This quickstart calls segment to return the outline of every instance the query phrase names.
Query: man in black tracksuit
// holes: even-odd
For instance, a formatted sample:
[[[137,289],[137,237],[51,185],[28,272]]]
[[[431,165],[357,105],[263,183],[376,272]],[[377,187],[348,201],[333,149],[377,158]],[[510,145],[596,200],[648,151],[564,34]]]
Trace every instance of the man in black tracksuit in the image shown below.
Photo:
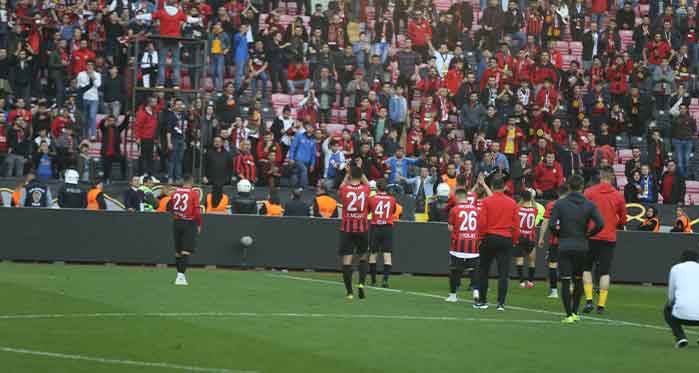
[[[604,221],[596,206],[581,193],[584,185],[584,179],[579,175],[573,175],[568,181],[568,188],[570,193],[556,202],[552,209],[549,226],[553,235],[559,236],[559,248],[560,252],[559,267],[562,299],[566,315],[562,323],[574,323],[580,319],[577,314],[581,297],[583,293],[583,285],[582,276],[584,268],[586,254],[588,250],[588,238],[600,232],[604,227]],[[574,279],[574,291],[571,299],[570,287],[571,279]],[[588,230],[590,220],[594,222],[593,228]]]

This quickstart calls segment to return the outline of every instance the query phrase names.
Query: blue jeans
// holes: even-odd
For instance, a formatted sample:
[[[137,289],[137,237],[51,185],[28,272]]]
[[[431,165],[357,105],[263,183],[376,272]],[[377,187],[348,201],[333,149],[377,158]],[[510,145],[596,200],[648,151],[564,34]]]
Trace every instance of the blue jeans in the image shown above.
[[[168,178],[174,181],[182,178],[182,171],[183,165],[182,165],[184,154],[185,149],[185,145],[183,136],[179,136],[173,135],[171,138],[173,148],[169,156],[169,169]]]
[[[223,89],[224,75],[224,68],[225,56],[222,54],[212,54],[211,57],[210,67],[213,79],[214,87],[216,91],[220,91]]]
[[[269,79],[267,72],[265,71],[266,72],[261,72],[257,77],[253,78],[251,83],[252,87],[251,88],[253,97],[256,97],[258,86],[258,82],[261,82],[262,97],[265,98],[266,96],[266,91],[267,83]]]
[[[381,58],[381,62],[382,64],[386,63],[386,62],[388,55],[389,47],[389,43],[375,43],[373,46],[373,53],[380,56]]]
[[[235,81],[235,85],[236,89],[240,88],[244,79],[245,75],[245,70],[247,62],[247,58],[242,60],[236,59],[235,62],[236,70]]]
[[[95,100],[87,100],[83,99],[83,111],[85,115],[86,120],[85,124],[86,126],[83,132],[83,136],[92,138],[96,136],[96,119],[99,101]]]
[[[287,81],[290,93],[291,94],[295,93],[295,89],[296,85],[300,85],[303,84],[303,90],[304,94],[307,93],[310,87],[310,82],[309,78],[304,80],[299,80],[295,81],[289,80]]]
[[[308,171],[311,165],[301,162],[295,162],[293,171],[291,176],[291,180],[290,180],[292,187],[306,187],[308,184]]]
[[[165,61],[168,53],[172,52],[172,61],[173,71],[172,82],[174,86],[178,86],[180,82],[181,68],[179,41],[161,40],[158,52],[159,61],[158,72],[158,86],[164,86],[165,80],[165,73],[166,65]]]
[[[687,169],[689,162],[689,156],[691,152],[692,148],[692,141],[690,140],[672,139],[673,148],[677,162],[677,166],[679,174],[686,177],[687,175]]]

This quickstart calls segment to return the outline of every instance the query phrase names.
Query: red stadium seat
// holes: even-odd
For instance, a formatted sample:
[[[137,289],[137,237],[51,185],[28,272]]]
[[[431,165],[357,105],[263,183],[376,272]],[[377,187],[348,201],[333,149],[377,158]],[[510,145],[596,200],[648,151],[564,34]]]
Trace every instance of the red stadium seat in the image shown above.
[[[621,45],[622,51],[626,51],[627,50],[631,47],[633,47],[633,31],[631,30],[621,30],[619,32],[621,39]]]

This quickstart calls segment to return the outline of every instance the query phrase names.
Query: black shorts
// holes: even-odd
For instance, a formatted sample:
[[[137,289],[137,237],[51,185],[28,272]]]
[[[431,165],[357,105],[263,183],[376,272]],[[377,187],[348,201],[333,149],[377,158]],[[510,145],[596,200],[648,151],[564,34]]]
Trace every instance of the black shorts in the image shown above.
[[[370,247],[372,254],[379,253],[392,253],[393,249],[393,225],[372,225],[370,229],[369,235]]]
[[[521,239],[518,244],[516,250],[513,251],[513,257],[524,257],[530,255],[534,249],[536,243],[532,241],[525,239]]]
[[[610,274],[611,266],[614,254],[614,250],[617,242],[598,240],[588,240],[589,249],[585,264],[585,271],[591,272],[596,262],[598,266],[598,271],[600,275],[606,275]]]
[[[586,256],[586,252],[578,250],[564,250],[560,251],[559,266],[558,266],[560,278],[566,278],[581,277],[583,274]]]
[[[558,263],[559,261],[559,246],[557,245],[549,244],[547,255],[547,259],[548,263]]]
[[[176,219],[178,220],[174,220],[173,227],[175,250],[178,253],[185,251],[192,253],[195,251],[197,238],[197,224],[193,221]]]
[[[479,263],[479,257],[471,258],[460,258],[450,254],[449,256],[450,260],[449,266],[450,270],[457,270],[461,271],[470,270],[477,270]]]
[[[340,241],[339,254],[340,256],[351,255],[355,254],[360,255],[367,253],[369,244],[368,236],[368,232],[340,232]]]

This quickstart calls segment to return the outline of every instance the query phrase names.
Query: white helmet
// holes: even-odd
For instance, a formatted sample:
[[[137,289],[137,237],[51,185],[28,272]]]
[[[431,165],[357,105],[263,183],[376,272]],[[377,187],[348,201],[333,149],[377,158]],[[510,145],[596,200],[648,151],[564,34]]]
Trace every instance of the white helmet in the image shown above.
[[[369,186],[371,190],[375,190],[377,189],[377,185],[376,181],[372,180],[370,181],[369,182]]]
[[[78,184],[79,180],[79,174],[76,170],[72,169],[69,169],[65,171],[64,178],[65,183],[70,184]]]
[[[444,183],[440,183],[437,187],[437,196],[440,197],[449,197],[451,190],[450,186],[448,184]]]
[[[252,191],[253,187],[251,183],[246,179],[241,179],[237,184],[237,189],[238,193],[249,193]]]

